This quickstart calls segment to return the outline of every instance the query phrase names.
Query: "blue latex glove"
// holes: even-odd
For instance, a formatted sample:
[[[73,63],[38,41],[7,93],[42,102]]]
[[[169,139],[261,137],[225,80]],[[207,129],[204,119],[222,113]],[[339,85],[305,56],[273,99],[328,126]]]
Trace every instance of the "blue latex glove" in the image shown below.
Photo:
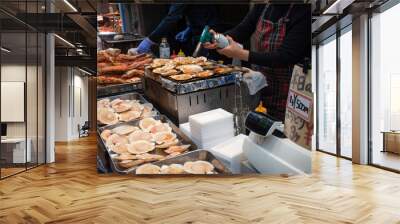
[[[137,48],[137,53],[140,54],[145,53],[149,53],[151,50],[151,46],[155,44],[155,43],[150,40],[149,38],[146,38],[142,41],[141,42]]]
[[[175,37],[175,38],[177,41],[182,42],[182,43],[187,41],[191,32],[191,28],[189,27],[186,28],[186,29],[178,33]]]

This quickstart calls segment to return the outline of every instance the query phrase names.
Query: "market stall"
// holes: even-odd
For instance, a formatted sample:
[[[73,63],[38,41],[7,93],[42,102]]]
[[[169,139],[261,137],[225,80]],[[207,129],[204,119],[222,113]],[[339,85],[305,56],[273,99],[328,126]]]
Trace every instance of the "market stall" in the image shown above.
[[[98,52],[98,71],[99,93],[97,105],[99,148],[100,164],[110,171],[122,174],[238,174],[246,173],[295,174],[310,172],[310,152],[285,139],[278,138],[276,132],[283,132],[282,123],[259,113],[247,115],[249,111],[244,99],[250,97],[249,92],[243,91],[243,74],[249,70],[236,66],[221,64],[203,57],[177,57],[173,59],[158,59],[146,54],[131,55],[122,53],[117,49],[109,49]],[[250,136],[246,135],[246,128],[251,131]]]

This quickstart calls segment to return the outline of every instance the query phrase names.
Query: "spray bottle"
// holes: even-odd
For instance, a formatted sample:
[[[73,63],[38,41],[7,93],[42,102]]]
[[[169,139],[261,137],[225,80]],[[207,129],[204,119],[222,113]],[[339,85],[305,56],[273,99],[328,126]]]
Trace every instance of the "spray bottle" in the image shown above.
[[[215,34],[215,35],[209,31],[209,27],[207,26],[205,26],[200,37],[199,43],[197,45],[195,50],[193,54],[193,57],[197,57],[202,45],[203,44],[207,42],[216,42],[218,48],[222,49],[228,46],[229,44],[229,42],[227,38],[222,34]]]

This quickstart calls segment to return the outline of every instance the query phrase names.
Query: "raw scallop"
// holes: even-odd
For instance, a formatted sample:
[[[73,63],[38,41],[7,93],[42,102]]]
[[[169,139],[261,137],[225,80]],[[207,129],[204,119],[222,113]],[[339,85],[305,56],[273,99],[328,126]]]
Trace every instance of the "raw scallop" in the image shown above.
[[[139,166],[136,170],[136,174],[160,174],[160,167],[157,166],[152,164],[146,164]]]
[[[99,108],[97,113],[98,119],[100,123],[110,125],[118,123],[118,118],[117,114],[112,111],[111,109],[105,108]]]
[[[135,156],[137,157],[135,158],[143,160],[147,162],[151,162],[160,160],[164,159],[164,156],[155,154],[143,153],[145,154],[140,154]]]
[[[157,144],[163,144],[163,143],[172,141],[176,139],[176,135],[174,133],[167,131],[169,132],[158,132],[154,134],[154,140],[155,140]]]
[[[120,143],[116,143],[118,144],[112,145],[111,144],[110,149],[114,152],[118,154],[126,153],[128,152],[128,148],[126,144]]]
[[[111,134],[113,135],[109,136],[106,142],[106,144],[110,146],[110,145],[123,144],[127,144],[128,142],[128,138],[126,136],[122,136],[117,134]]]
[[[171,154],[177,152],[181,153],[187,150],[192,145],[181,145],[177,146],[170,146],[167,150],[163,151],[169,154]]]
[[[206,174],[210,173],[214,170],[214,166],[210,163],[205,161],[196,161],[194,162],[185,162],[184,167],[185,172],[193,174]]]
[[[100,135],[101,137],[104,141],[108,141],[106,140],[112,135],[112,131],[107,129],[103,131],[102,132]]]
[[[110,106],[110,100],[106,98],[107,99],[102,99],[97,102],[97,108],[106,108]]]
[[[150,128],[154,126],[155,125],[160,123],[160,121],[158,121],[153,118],[149,117],[150,118],[146,118],[142,119],[139,123],[139,127],[143,130],[146,131],[150,131]]]
[[[128,145],[128,151],[133,154],[142,154],[148,152],[149,152],[155,149],[155,144],[144,140],[138,140],[140,141],[136,141]]]
[[[120,155],[115,157],[115,159],[120,160],[131,160],[138,159],[136,156],[129,153],[124,152],[126,153],[121,153]]]
[[[179,140],[177,139],[173,139],[175,140],[165,142],[161,144],[156,146],[156,148],[158,148],[162,149],[167,148],[171,146],[177,145],[179,142]]]
[[[121,135],[126,135],[135,131],[139,130],[140,129],[134,126],[128,125],[122,125],[120,126],[119,126],[113,129],[112,130],[113,133]]]
[[[141,130],[138,130],[133,132],[128,136],[129,142],[131,142],[132,143],[141,140],[145,140],[153,143],[154,139],[152,134]]]
[[[172,164],[168,166],[167,165],[163,165],[161,168],[161,174],[183,174],[185,173],[184,168],[181,164]]]
[[[162,132],[171,132],[172,130],[172,129],[169,125],[168,123],[159,123],[154,125],[150,128],[150,130],[149,131],[154,134]]]
[[[120,113],[123,112],[130,110],[132,106],[131,103],[130,103],[126,101],[122,101],[118,103],[112,105],[112,107],[115,111],[116,112]]]
[[[119,165],[125,168],[130,168],[144,163],[146,161],[142,160],[124,160],[120,162]]]
[[[141,113],[140,111],[136,111],[130,110],[132,111],[127,111],[119,114],[119,120],[122,121],[127,122],[133,120],[134,120],[140,117]]]

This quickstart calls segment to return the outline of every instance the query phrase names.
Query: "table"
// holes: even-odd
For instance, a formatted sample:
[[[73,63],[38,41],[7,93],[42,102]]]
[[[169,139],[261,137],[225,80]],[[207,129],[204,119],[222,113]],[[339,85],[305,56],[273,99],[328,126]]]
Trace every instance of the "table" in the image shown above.
[[[383,133],[383,148],[382,152],[390,152],[398,154],[400,154],[400,131],[384,131],[380,133]]]
[[[32,142],[30,138],[24,139],[26,138],[4,138],[6,139],[1,139],[1,158],[3,161],[4,159],[6,164],[19,164],[29,162],[31,162],[31,156],[32,158],[31,150]],[[24,146],[27,145],[27,147]],[[26,147],[26,152],[25,150]]]

